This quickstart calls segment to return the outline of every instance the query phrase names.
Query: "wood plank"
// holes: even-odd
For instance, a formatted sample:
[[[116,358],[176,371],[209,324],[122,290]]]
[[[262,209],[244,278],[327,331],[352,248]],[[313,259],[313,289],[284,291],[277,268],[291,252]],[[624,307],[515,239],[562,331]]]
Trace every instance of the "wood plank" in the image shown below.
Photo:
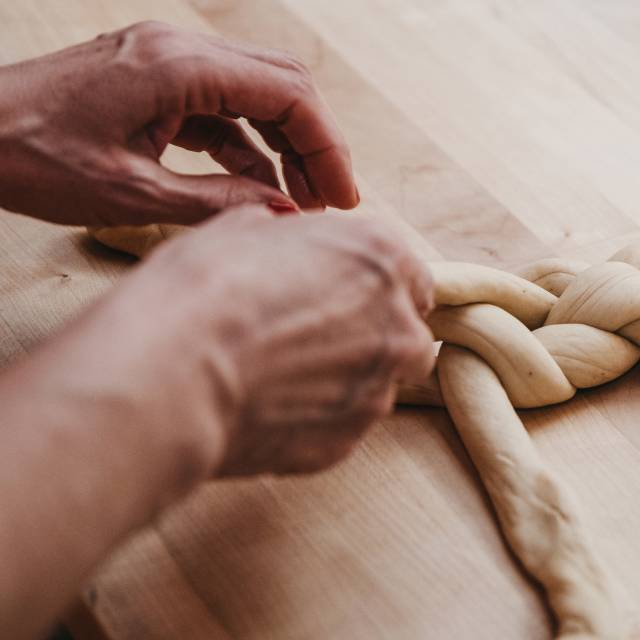
[[[635,226],[621,206],[624,194],[638,193],[629,173],[630,161],[638,159],[637,135],[618,121],[584,89],[545,60],[544,54],[478,14],[491,15],[491,2],[453,2],[437,7],[409,0],[399,2],[378,0],[373,11],[368,0],[354,0],[349,7],[358,18],[358,29],[326,3],[315,0],[288,0],[283,4],[302,17],[315,32],[329,41],[364,76],[377,79],[383,93],[405,114],[407,125],[427,131],[460,165],[545,242],[559,252],[601,239],[610,233],[625,233]],[[605,178],[622,191],[616,205],[599,191]],[[606,159],[604,177],[597,172]],[[374,54],[382,45],[383,55]]]

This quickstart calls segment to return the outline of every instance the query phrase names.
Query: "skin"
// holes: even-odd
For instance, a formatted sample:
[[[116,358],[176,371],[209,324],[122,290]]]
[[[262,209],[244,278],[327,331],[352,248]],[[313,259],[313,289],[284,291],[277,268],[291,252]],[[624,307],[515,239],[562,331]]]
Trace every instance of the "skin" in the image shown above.
[[[286,52],[264,50],[203,35],[186,32],[162,23],[142,23],[54,54],[2,68],[3,105],[0,109],[0,149],[5,173],[0,193],[3,207],[55,222],[95,226],[157,222],[195,223],[230,205],[249,202],[276,203],[285,208],[354,207],[358,202],[349,152],[333,116],[320,95],[306,67]],[[191,150],[206,151],[232,175],[180,176],[159,165],[158,158],[169,142]],[[250,140],[237,120],[241,115],[260,133],[268,145],[280,154],[290,197],[280,191],[273,163]],[[22,112],[16,122],[16,104]]]
[[[399,239],[378,221],[336,214],[275,216],[272,211],[314,206],[353,207],[358,199],[344,142],[303,66],[288,55],[197,35],[154,23],[139,25],[50,56],[0,69],[0,206],[55,222],[92,225],[162,222],[193,223],[223,212],[158,249],[105,296],[27,358],[0,373],[0,509],[0,637],[37,638],[76,593],[89,573],[124,536],[149,522],[158,512],[205,480],[233,475],[309,472],[325,468],[348,454],[367,427],[390,410],[396,382],[427,374],[432,366],[431,335],[423,321],[432,306],[431,276]],[[167,143],[208,150],[230,175],[178,176],[160,166],[157,159]],[[281,155],[290,198],[279,190],[271,162],[249,142],[233,116],[243,114]]]

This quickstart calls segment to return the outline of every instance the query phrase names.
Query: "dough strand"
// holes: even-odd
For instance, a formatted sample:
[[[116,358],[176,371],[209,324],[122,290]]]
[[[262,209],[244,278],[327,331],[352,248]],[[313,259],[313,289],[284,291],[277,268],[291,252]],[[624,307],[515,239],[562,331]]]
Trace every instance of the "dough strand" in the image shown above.
[[[541,459],[521,421],[514,410],[498,377],[485,361],[473,352],[447,344],[440,352],[438,367],[444,400],[454,423],[491,499],[508,543],[527,571],[545,587],[548,601],[558,621],[560,638],[622,639],[626,637],[622,612],[618,609],[608,577],[599,561],[583,525],[573,496]]]

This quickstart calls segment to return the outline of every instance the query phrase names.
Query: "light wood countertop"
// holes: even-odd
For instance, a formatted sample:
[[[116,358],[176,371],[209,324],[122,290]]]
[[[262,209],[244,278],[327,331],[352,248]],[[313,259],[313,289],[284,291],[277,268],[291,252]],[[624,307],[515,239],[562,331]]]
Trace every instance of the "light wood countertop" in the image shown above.
[[[418,230],[427,258],[459,259],[508,268],[543,256],[564,256],[598,262],[640,234],[640,5],[633,0],[439,0],[173,0],[22,0],[0,4],[0,63],[4,64],[59,48],[139,20],[152,18],[294,51],[310,65],[352,148],[364,208],[404,221]],[[206,487],[116,552],[89,583],[82,597],[112,640],[201,639],[502,639],[541,640],[551,637],[552,623],[539,594],[508,553],[475,473],[444,410],[400,410],[373,429],[349,461],[318,477],[218,483]],[[588,523],[605,558],[630,598],[640,604],[640,376],[636,370],[609,386],[581,394],[566,405],[522,414],[540,452],[578,494]],[[0,211],[0,364],[18,358],[106,289],[131,262],[88,241],[83,233]],[[176,152],[170,161],[188,171],[211,170],[205,158]]]

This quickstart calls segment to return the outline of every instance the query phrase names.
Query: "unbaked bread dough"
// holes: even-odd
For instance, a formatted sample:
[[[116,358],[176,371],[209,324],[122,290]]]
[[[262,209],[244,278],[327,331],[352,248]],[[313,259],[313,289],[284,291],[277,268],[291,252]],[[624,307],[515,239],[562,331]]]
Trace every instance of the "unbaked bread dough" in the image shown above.
[[[89,234],[107,247],[141,258],[145,256],[155,247],[169,238],[183,232],[189,228],[180,225],[164,224],[153,224],[142,226],[126,226],[95,228],[88,228]]]
[[[582,522],[575,498],[538,454],[514,408],[541,407],[570,399],[578,388],[592,387],[616,379],[640,360],[640,244],[621,251],[612,261],[596,266],[560,260],[543,260],[521,270],[520,277],[472,264],[432,263],[437,308],[427,320],[436,338],[444,342],[437,359],[437,374],[424,385],[425,401],[430,404],[439,392],[492,500],[506,540],[527,571],[543,585],[557,620],[560,639],[630,639],[630,620]],[[414,381],[408,390],[400,389],[399,400],[423,404],[420,381]]]
[[[540,261],[521,270],[519,275],[468,263],[435,262],[429,264],[434,276],[436,308],[427,321],[437,340],[443,341],[434,373],[426,380],[407,381],[398,391],[398,402],[446,406],[492,500],[507,542],[528,572],[545,588],[549,603],[557,618],[559,639],[629,639],[629,623],[615,595],[612,582],[583,523],[574,496],[540,457],[514,408],[540,407],[569,400],[579,388],[593,387],[619,377],[640,361],[640,243],[621,250],[607,263],[596,265],[555,259]],[[102,230],[94,232],[94,237],[110,246],[141,257],[178,228],[153,227]]]

